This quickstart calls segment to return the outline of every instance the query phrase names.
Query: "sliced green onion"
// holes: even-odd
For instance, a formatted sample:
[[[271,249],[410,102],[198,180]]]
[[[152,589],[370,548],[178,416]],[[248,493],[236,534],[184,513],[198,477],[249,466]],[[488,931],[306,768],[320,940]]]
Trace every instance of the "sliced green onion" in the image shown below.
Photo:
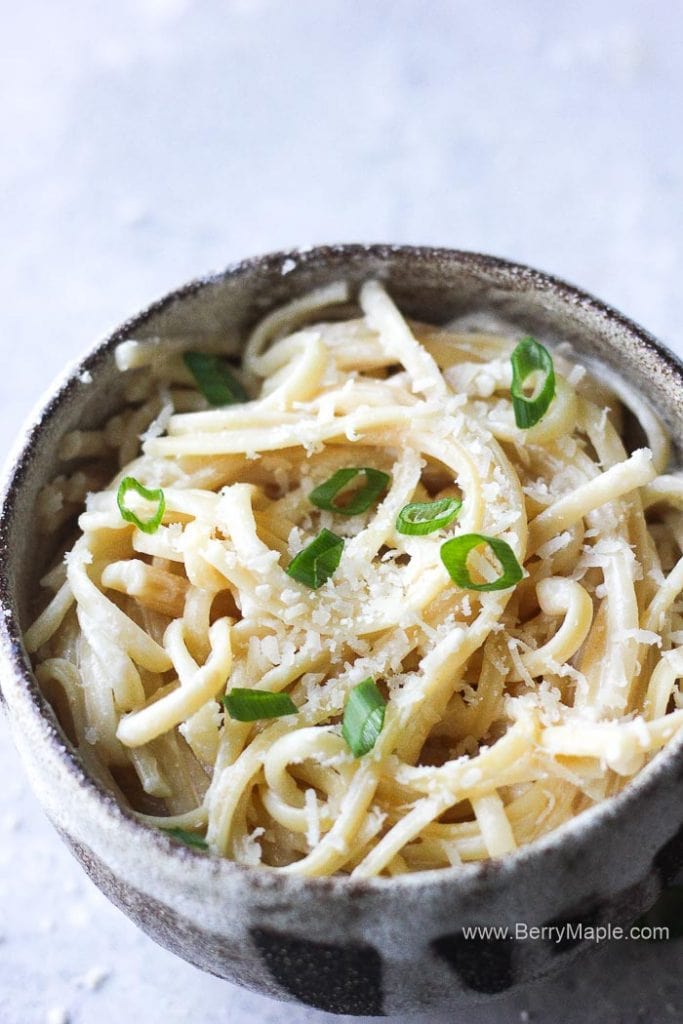
[[[344,544],[343,539],[327,529],[322,529],[318,537],[299,553],[295,557],[286,569],[287,574],[294,579],[316,590],[331,577],[339,565]]]
[[[246,722],[275,718],[299,712],[288,693],[278,693],[269,691],[244,688],[233,688],[221,701],[231,718],[239,721]]]
[[[555,375],[552,357],[546,348],[531,337],[526,337],[520,341],[514,350],[511,357],[513,375],[511,389],[513,408],[517,427],[525,429],[532,427],[545,415],[555,394]],[[535,371],[541,371],[546,374],[542,385],[535,395],[526,396],[523,389],[524,383],[529,375]]]
[[[184,363],[192,374],[200,391],[212,406],[224,406],[248,401],[248,395],[241,384],[230,371],[224,360],[216,355],[197,352],[186,352],[183,356]]]
[[[165,497],[162,489],[146,489],[136,478],[127,475],[120,483],[117,494],[117,502],[122,518],[126,521],[132,523],[145,533],[152,534],[157,530],[162,521],[165,510]],[[152,517],[146,520],[142,520],[131,510],[125,504],[126,495],[131,490],[135,491],[138,495],[147,500],[157,502],[157,509]]]
[[[399,533],[407,535],[425,535],[436,531],[446,526],[456,518],[462,507],[462,501],[451,498],[445,498],[429,502],[417,502],[408,504],[401,509],[396,520],[396,528]]]
[[[389,485],[391,479],[389,475],[373,468],[363,467],[361,468],[346,468],[338,470],[328,480],[311,491],[308,496],[310,501],[319,508],[349,516],[356,515],[368,510]],[[359,474],[364,474],[366,479],[364,486],[354,494],[350,501],[343,505],[336,504],[333,499],[345,486]]]
[[[178,841],[188,846],[199,850],[206,851],[209,849],[208,845],[205,839],[194,833],[177,827],[171,828],[161,828],[165,833]]]
[[[523,570],[510,546],[503,540],[481,534],[473,533],[458,536],[446,541],[442,546],[440,552],[441,559],[453,581],[464,589],[479,591],[496,591],[506,589],[518,583],[523,577]],[[499,578],[491,582],[477,584],[472,581],[467,565],[467,559],[470,551],[484,543],[489,546],[499,561],[503,571]]]
[[[374,746],[383,728],[386,707],[386,703],[373,679],[369,677],[357,685],[351,690],[345,706],[342,727],[342,735],[355,757],[361,757],[369,752]]]

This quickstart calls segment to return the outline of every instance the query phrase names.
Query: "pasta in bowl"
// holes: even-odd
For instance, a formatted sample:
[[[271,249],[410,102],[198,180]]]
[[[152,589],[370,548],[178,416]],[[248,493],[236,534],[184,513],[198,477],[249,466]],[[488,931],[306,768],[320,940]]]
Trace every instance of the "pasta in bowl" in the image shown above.
[[[683,374],[677,362],[642,329],[575,288],[535,270],[476,254],[426,248],[341,246],[260,257],[178,290],[115,330],[56,384],[21,438],[5,475],[0,520],[0,682],[13,737],[45,812],[101,890],[157,941],[207,971],[265,993],[335,1012],[370,1015],[451,1009],[525,983],[592,945],[589,935],[567,944],[467,936],[469,928],[628,923],[652,902],[683,863],[678,678],[679,483],[666,439],[683,431]]]
[[[138,402],[97,430],[69,432],[61,445],[81,477],[94,452],[121,465],[110,485],[90,491],[76,541],[44,583],[57,592],[25,636],[38,673],[87,767],[144,821],[201,850],[288,873],[364,877],[454,866],[510,853],[616,792],[683,726],[681,634],[680,482],[665,474],[669,438],[652,412],[636,400],[648,445],[628,454],[621,436],[623,401],[565,345],[553,351],[534,337],[478,328],[471,319],[442,328],[408,320],[376,279],[353,289],[343,280],[314,290],[269,313],[251,332],[238,370],[214,352],[170,351],[162,338],[121,342],[115,359]],[[40,501],[46,529],[59,496],[73,489],[73,475],[48,486]]]

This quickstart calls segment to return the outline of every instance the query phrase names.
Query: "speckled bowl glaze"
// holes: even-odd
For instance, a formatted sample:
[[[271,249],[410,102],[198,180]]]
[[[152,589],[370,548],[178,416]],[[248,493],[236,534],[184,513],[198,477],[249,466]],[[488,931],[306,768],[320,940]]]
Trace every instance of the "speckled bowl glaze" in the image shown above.
[[[182,347],[219,336],[236,353],[251,325],[270,309],[315,286],[343,277],[356,284],[373,275],[382,279],[404,312],[438,324],[466,311],[485,310],[499,314],[521,331],[567,342],[618,371],[651,400],[678,438],[683,430],[683,367],[651,336],[613,310],[571,286],[529,268],[478,254],[440,249],[379,246],[339,246],[275,254],[250,260],[177,290],[121,326],[59,380],[23,434],[6,472],[0,526],[0,629],[2,689],[14,738],[33,786],[52,822],[99,888],[153,939],[203,969],[276,998],[295,1000],[332,1012],[374,1015],[453,1008],[503,992],[563,964],[590,940],[465,939],[462,928],[471,925],[625,924],[652,903],[683,862],[683,745],[680,739],[648,765],[621,795],[582,815],[537,843],[501,860],[389,879],[352,881],[347,878],[307,879],[244,867],[173,844],[165,835],[142,826],[86,773],[38,689],[20,637],[30,621],[37,580],[47,557],[32,514],[40,488],[61,470],[57,453],[60,439],[71,428],[97,426],[121,404],[121,385],[112,350],[121,340],[162,335]]]

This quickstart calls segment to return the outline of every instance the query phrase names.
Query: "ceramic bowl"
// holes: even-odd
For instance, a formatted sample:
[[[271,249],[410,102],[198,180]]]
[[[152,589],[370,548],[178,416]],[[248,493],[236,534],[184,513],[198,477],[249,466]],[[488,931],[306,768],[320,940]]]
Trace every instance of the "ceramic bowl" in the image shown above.
[[[33,787],[53,824],[100,889],[153,939],[206,971],[275,997],[298,1001],[332,1012],[374,1015],[453,1008],[493,996],[548,972],[591,943],[590,932],[581,939],[575,927],[559,943],[552,937],[524,938],[523,926],[624,924],[650,905],[683,863],[683,743],[680,739],[652,761],[620,795],[587,812],[532,845],[502,859],[388,879],[352,881],[344,877],[309,879],[241,866],[176,845],[160,832],[142,826],[86,773],[39,691],[21,640],[31,618],[38,579],[49,555],[37,533],[33,511],[40,488],[60,471],[58,444],[67,430],[97,426],[123,402],[113,352],[120,340],[161,335],[182,347],[219,336],[236,353],[251,325],[270,309],[315,286],[343,277],[355,284],[374,276],[381,278],[404,311],[424,321],[443,322],[466,311],[493,311],[525,333],[571,342],[581,353],[603,361],[650,399],[677,438],[683,431],[683,367],[651,336],[618,313],[568,284],[526,267],[477,254],[440,249],[378,246],[339,246],[267,255],[182,287],[121,326],[59,380],[23,434],[6,472],[0,526],[0,631],[2,690],[12,732]],[[467,938],[463,929],[472,925],[511,927],[511,937]]]

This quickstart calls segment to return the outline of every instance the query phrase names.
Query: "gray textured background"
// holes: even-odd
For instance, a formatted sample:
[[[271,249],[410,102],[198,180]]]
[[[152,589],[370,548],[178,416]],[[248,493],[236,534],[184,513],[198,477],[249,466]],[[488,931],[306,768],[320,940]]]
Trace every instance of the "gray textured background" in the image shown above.
[[[388,241],[453,245],[516,258],[567,277],[623,309],[683,355],[683,144],[681,136],[683,8],[679,0],[577,0],[559,5],[543,0],[494,3],[489,0],[87,0],[3,0],[0,51],[0,430],[4,447],[52,377],[99,334],[169,288],[199,273],[269,249],[333,241]],[[27,787],[4,725],[0,724],[0,1016],[2,1024],[110,1024],[130,1019],[151,1024],[322,1024],[334,1018],[252,996],[185,965],[149,942],[93,888],[48,827]],[[483,1010],[450,1016],[450,1024],[593,1021],[603,1024],[683,1020],[683,944],[607,946],[563,977]]]

